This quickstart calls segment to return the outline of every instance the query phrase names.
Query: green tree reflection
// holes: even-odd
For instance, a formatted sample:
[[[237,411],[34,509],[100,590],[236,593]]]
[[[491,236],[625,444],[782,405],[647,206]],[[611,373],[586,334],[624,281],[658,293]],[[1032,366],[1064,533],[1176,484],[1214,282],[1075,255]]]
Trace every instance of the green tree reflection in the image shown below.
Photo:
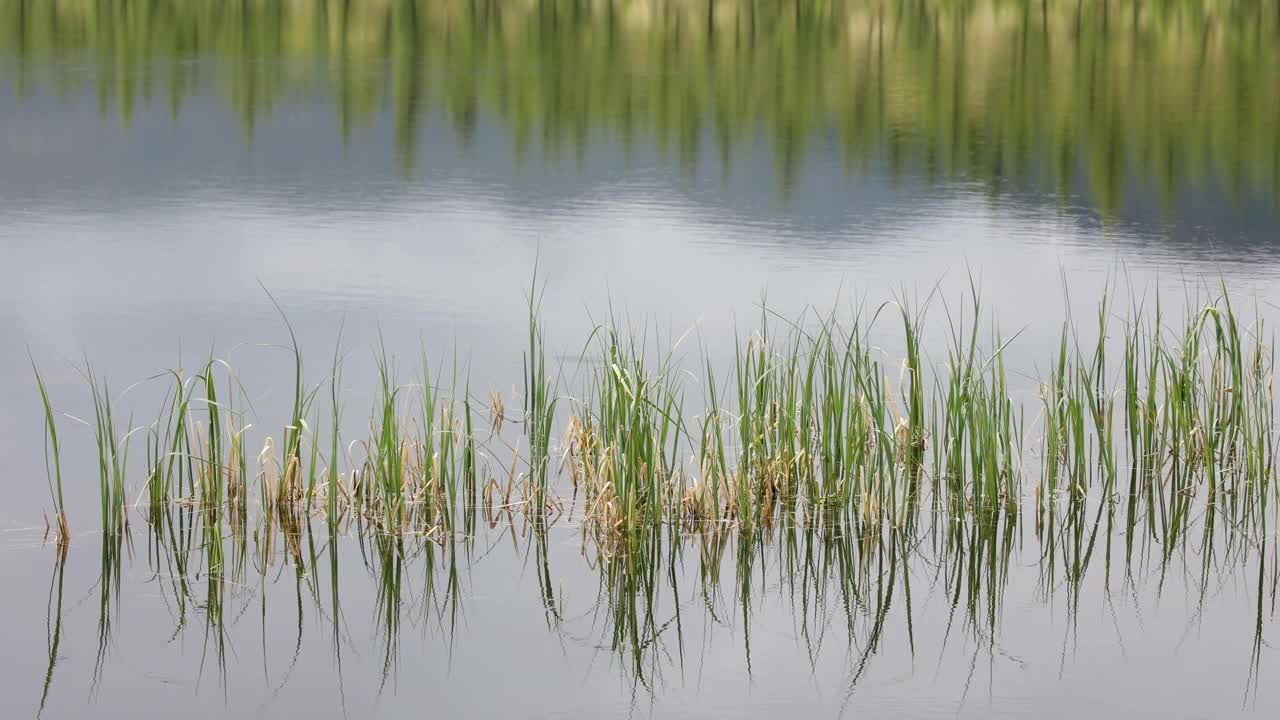
[[[767,141],[779,187],[789,191],[807,158],[834,139],[850,171],[873,164],[890,171],[981,180],[995,190],[1010,182],[1041,181],[1065,195],[1083,186],[1104,216],[1112,215],[1134,183],[1173,205],[1181,191],[1215,185],[1234,195],[1280,195],[1280,3],[1248,0],[613,0],[0,0],[0,68],[16,95],[95,91],[102,113],[115,113],[126,125],[139,105],[166,101],[176,120],[193,96],[216,88],[252,142],[256,125],[288,99],[322,98],[333,106],[342,139],[389,111],[402,167],[409,174],[421,160],[420,131],[430,112],[448,118],[462,142],[470,142],[482,120],[507,127],[518,159],[535,150],[549,157],[583,158],[590,144],[604,138],[628,149],[648,138],[685,171],[694,173],[710,155],[727,174],[745,146]]]

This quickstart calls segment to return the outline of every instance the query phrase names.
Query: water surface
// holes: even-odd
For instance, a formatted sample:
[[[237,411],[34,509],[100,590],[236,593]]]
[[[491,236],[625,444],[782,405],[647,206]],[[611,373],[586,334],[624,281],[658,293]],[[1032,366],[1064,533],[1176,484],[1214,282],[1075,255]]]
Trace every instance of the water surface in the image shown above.
[[[381,338],[400,359],[461,357],[479,394],[494,388],[518,405],[528,283],[539,264],[548,347],[572,371],[591,328],[614,309],[726,356],[734,330],[754,323],[762,296],[782,314],[940,292],[954,299],[976,275],[987,307],[1015,342],[1008,352],[1030,398],[1068,310],[1088,319],[1105,284],[1172,298],[1222,280],[1236,298],[1269,314],[1280,297],[1280,11],[1274,1],[978,2],[527,2],[442,0],[105,2],[0,0],[0,450],[8,465],[0,484],[0,575],[9,585],[0,684],[19,716],[148,715],[400,715],[425,709],[481,717],[877,715],[1216,717],[1277,712],[1280,696],[1268,690],[1276,547],[1150,549],[1131,568],[1098,554],[1081,580],[1046,562],[1047,539],[1022,522],[986,556],[968,546],[891,540],[857,551],[833,541],[812,552],[859,558],[817,581],[804,578],[805,538],[732,538],[707,560],[694,538],[663,538],[652,593],[610,591],[608,567],[571,517],[547,532],[543,551],[531,530],[500,525],[430,560],[447,577],[447,557],[464,567],[454,596],[443,579],[431,587],[423,549],[404,552],[405,582],[389,591],[385,558],[347,533],[331,547],[323,527],[291,544],[243,536],[245,565],[211,596],[198,524],[188,571],[173,570],[182,532],[154,551],[142,516],[135,518],[131,551],[102,554],[90,432],[66,420],[69,507],[76,536],[65,561],[41,539],[49,500],[29,351],[45,370],[58,409],[86,418],[89,394],[75,368],[86,356],[119,390],[215,348],[244,378],[259,418],[255,447],[279,425],[292,381],[285,330],[263,287],[286,309],[318,383],[341,328],[349,356],[344,389],[352,438],[363,431],[375,391],[372,348]],[[152,414],[156,390],[145,384],[124,397],[128,410]],[[963,567],[971,557],[993,557],[997,573],[974,578]]]

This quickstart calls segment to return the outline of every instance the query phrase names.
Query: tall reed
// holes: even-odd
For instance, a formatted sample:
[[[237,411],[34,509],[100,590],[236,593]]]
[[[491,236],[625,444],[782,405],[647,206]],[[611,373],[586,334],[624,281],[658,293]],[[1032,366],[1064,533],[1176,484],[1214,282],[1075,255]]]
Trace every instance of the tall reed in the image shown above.
[[[127,501],[125,490],[128,462],[129,432],[120,433],[114,416],[112,396],[109,385],[105,380],[100,382],[87,362],[84,373],[90,387],[95,420],[94,425],[97,459],[102,527],[104,533],[120,534],[128,525]]]
[[[550,440],[553,429],[555,409],[557,404],[556,389],[548,375],[545,344],[540,315],[541,299],[542,295],[537,283],[536,266],[528,298],[528,348],[523,359],[524,391],[524,427],[528,449],[529,477],[535,494],[532,500],[534,505],[540,505],[544,503],[548,493],[548,472],[550,456]]]
[[[63,492],[61,456],[61,449],[55,416],[43,378],[37,367],[33,358],[31,358],[32,368],[40,395],[44,413],[44,441],[46,474],[55,515],[56,537],[58,544],[69,543],[70,536]]]

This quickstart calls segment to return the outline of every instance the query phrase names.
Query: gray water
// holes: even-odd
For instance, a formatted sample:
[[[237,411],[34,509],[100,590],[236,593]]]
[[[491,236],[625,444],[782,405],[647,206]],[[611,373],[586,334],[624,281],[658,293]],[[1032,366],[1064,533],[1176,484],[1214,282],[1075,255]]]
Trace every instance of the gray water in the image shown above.
[[[136,517],[116,596],[103,592],[92,432],[64,417],[71,542],[64,569],[43,525],[49,507],[39,402],[28,354],[41,365],[57,409],[79,419],[92,414],[80,368],[87,359],[121,391],[128,411],[155,413],[150,376],[215,352],[238,368],[263,428],[278,426],[292,383],[287,332],[268,290],[295,328],[316,383],[343,332],[346,422],[359,433],[374,394],[374,347],[381,341],[400,359],[461,357],[477,394],[494,389],[518,405],[529,284],[537,264],[548,348],[570,374],[592,329],[613,311],[723,355],[765,299],[780,314],[966,291],[974,275],[987,308],[1010,336],[1013,372],[1027,382],[1052,355],[1067,311],[1089,319],[1105,286],[1151,296],[1225,284],[1233,296],[1272,314],[1280,275],[1280,13],[1274,3],[1188,2],[1148,7],[982,2],[964,12],[947,3],[724,3],[392,2],[249,4],[219,14],[216,3],[0,3],[0,454],[0,577],[8,587],[0,625],[0,692],[11,717],[277,716],[668,717],[891,717],[1269,717],[1280,705],[1271,682],[1275,552],[1185,548],[1170,560],[1151,550],[1134,569],[1094,565],[1073,582],[1045,562],[1045,540],[1021,525],[997,554],[1006,574],[969,601],[955,552],[922,552],[886,585],[883,550],[868,552],[863,579],[837,577],[797,590],[796,543],[783,535],[732,542],[722,557],[700,562],[697,538],[660,566],[647,635],[619,643],[620,605],[600,589],[606,563],[570,519],[547,530],[545,553],[522,522],[484,530],[467,546],[456,596],[427,583],[428,560],[409,552],[388,614],[377,556],[353,532],[331,545],[322,526],[294,552],[282,541],[232,576],[222,618],[211,621],[202,571],[176,572]],[[886,589],[891,602],[841,593],[852,586]],[[175,577],[190,577],[185,604],[174,594]]]

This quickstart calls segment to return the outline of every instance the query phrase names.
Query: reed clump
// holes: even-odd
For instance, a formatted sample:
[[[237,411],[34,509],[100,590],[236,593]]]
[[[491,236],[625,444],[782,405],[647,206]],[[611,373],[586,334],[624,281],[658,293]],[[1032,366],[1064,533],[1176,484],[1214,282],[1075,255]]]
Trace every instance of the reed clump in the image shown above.
[[[851,523],[868,533],[950,525],[953,532],[1018,517],[1029,500],[1038,533],[1090,525],[1143,530],[1169,547],[1184,537],[1190,519],[1200,509],[1247,532],[1262,532],[1275,501],[1274,353],[1260,314],[1246,322],[1223,287],[1183,298],[1190,311],[1172,328],[1162,298],[1118,304],[1108,290],[1086,329],[1066,320],[1047,370],[1030,384],[1040,390],[1031,421],[1006,368],[1012,343],[986,315],[976,281],[956,300],[935,290],[925,300],[783,317],[763,306],[756,326],[737,335],[730,360],[684,351],[681,341],[614,321],[595,330],[585,345],[594,358],[576,399],[561,403],[559,373],[548,365],[535,285],[530,293],[522,414],[509,420],[500,394],[478,399],[460,362],[430,362],[425,351],[412,382],[402,382],[397,359],[378,347],[375,397],[362,440],[346,440],[342,431],[341,342],[327,378],[307,383],[299,343],[290,328],[291,392],[281,439],[250,437],[248,395],[229,361],[211,356],[191,375],[178,367],[153,378],[166,386],[156,419],[141,429],[119,423],[118,397],[89,367],[84,370],[92,401],[102,528],[112,534],[128,527],[129,438],[145,435],[143,488],[135,496],[154,526],[164,522],[170,506],[198,508],[210,523],[245,528],[256,497],[259,530],[301,536],[313,518],[387,535],[427,537],[438,543],[474,534],[478,522],[525,521],[544,527],[563,515],[566,495],[582,496],[577,522],[622,553],[650,527],[668,526],[690,533],[763,532]],[[58,539],[68,536],[63,490],[65,439],[40,372],[35,370],[44,420],[48,476]],[[936,355],[925,338],[943,337]],[[328,387],[328,409],[316,404]]]
[[[598,330],[600,363],[578,413],[570,419],[566,455],[570,480],[586,491],[586,520],[614,533],[658,522],[675,522],[691,530],[730,524],[744,529],[813,523],[831,512],[852,511],[867,522],[898,527],[914,524],[925,492],[926,452],[935,436],[932,491],[938,507],[963,516],[974,507],[1017,502],[1024,425],[1009,395],[1000,336],[986,349],[979,340],[980,314],[975,296],[971,333],[962,336],[956,324],[948,364],[934,376],[926,366],[918,339],[925,311],[900,304],[906,354],[897,377],[901,395],[894,394],[894,378],[868,336],[884,306],[867,318],[860,310],[847,325],[832,315],[807,314],[793,320],[781,320],[765,308],[758,328],[737,341],[727,388],[720,385],[713,361],[705,361],[703,413],[686,418],[683,398],[693,375],[680,371],[673,352],[630,340],[636,335],[615,329]]]
[[[643,334],[639,340],[611,328],[597,331],[598,351],[604,359],[592,378],[584,402],[570,422],[568,438],[574,466],[571,475],[585,493],[588,520],[613,532],[664,521],[678,498],[677,489],[681,483],[680,456],[682,391],[674,376],[670,355],[656,359],[649,358]]]
[[[925,301],[784,317],[765,308],[754,327],[736,334],[729,357],[684,352],[681,341],[612,321],[589,336],[590,371],[576,398],[563,399],[533,310],[522,413],[508,421],[500,394],[476,398],[464,365],[428,359],[402,377],[397,359],[378,346],[374,400],[356,440],[343,435],[343,357],[339,341],[327,378],[308,384],[295,340],[290,357],[294,375],[282,440],[251,438],[249,398],[229,360],[209,357],[190,373],[178,367],[153,378],[164,387],[156,420],[140,428],[119,421],[122,397],[86,365],[103,533],[97,673],[103,672],[119,614],[122,556],[131,553],[130,496],[142,507],[154,576],[182,624],[190,611],[205,615],[207,648],[222,669],[229,643],[227,621],[246,568],[295,567],[299,601],[308,594],[317,602],[315,520],[328,530],[334,648],[341,651],[335,546],[341,532],[355,532],[374,582],[385,679],[396,663],[407,588],[423,587],[421,601],[452,633],[464,598],[465,570],[481,520],[529,555],[549,627],[566,621],[549,560],[548,528],[562,518],[581,524],[582,554],[598,573],[605,643],[646,688],[661,680],[665,657],[680,650],[686,581],[713,614],[732,597],[749,663],[752,604],[778,589],[795,601],[798,634],[816,644],[833,617],[858,641],[854,683],[878,649],[896,601],[912,638],[912,559],[927,553],[932,587],[943,588],[952,613],[981,638],[995,638],[1024,518],[1034,525],[1042,594],[1065,593],[1070,613],[1077,614],[1084,580],[1100,573],[1107,588],[1122,566],[1126,582],[1154,567],[1162,576],[1198,556],[1202,600],[1210,579],[1243,569],[1257,584],[1259,626],[1280,574],[1270,544],[1276,528],[1274,343],[1259,311],[1246,319],[1224,287],[1187,294],[1181,315],[1159,296],[1119,303],[1109,289],[1087,323],[1064,322],[1047,366],[1019,396],[1008,350],[1016,341],[987,316],[975,283],[957,299],[935,291]],[[68,435],[37,368],[56,539],[62,544],[54,571],[58,606],[68,533],[63,491]],[[135,433],[145,436],[143,487],[129,489],[128,447]],[[425,564],[423,586],[405,575],[415,559]],[[53,617],[48,678],[57,655],[58,618]],[[695,554],[696,577],[684,575],[686,551]],[[766,567],[780,569],[776,584],[761,582]]]
[[[1108,372],[1110,305],[1105,296],[1098,310],[1098,338],[1087,350],[1072,325],[1066,325],[1048,380],[1042,387],[1045,422],[1042,475],[1036,494],[1065,495],[1071,504],[1083,504],[1091,491],[1126,505],[1126,525],[1149,532],[1171,546],[1197,507],[1250,533],[1263,530],[1265,508],[1275,490],[1274,338],[1269,339],[1261,313],[1247,325],[1237,312],[1225,287],[1188,295],[1182,299],[1188,311],[1181,325],[1169,326],[1160,296],[1149,314],[1137,300],[1125,316],[1119,340],[1122,369],[1117,380]]]

